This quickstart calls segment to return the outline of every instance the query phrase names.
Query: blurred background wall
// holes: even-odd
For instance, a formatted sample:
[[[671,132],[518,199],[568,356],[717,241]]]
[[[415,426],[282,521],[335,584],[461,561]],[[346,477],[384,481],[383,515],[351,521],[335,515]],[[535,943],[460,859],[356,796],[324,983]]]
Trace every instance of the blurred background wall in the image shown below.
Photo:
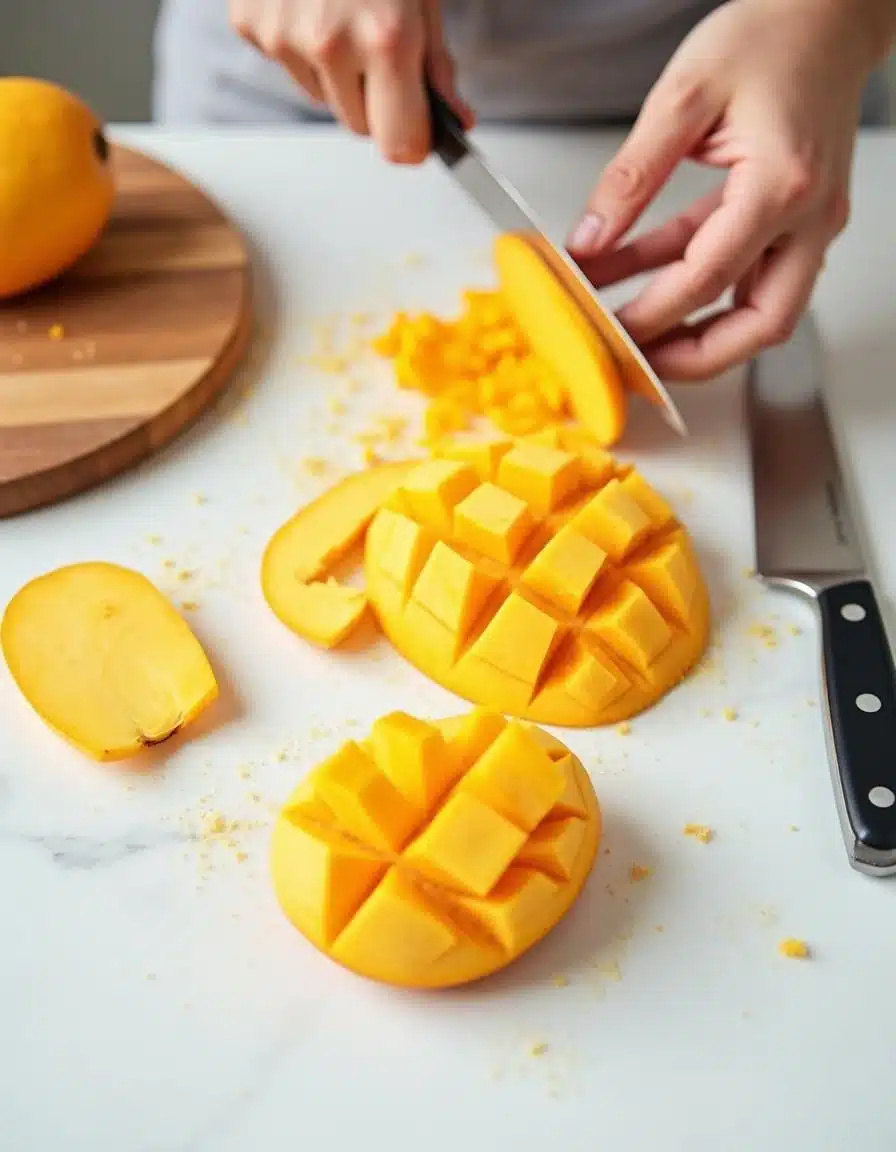
[[[103,119],[117,123],[149,120],[152,67],[152,32],[159,0],[0,0],[0,74],[18,73],[46,77],[75,90],[91,103]],[[893,117],[896,121],[896,56],[892,65],[894,102]]]

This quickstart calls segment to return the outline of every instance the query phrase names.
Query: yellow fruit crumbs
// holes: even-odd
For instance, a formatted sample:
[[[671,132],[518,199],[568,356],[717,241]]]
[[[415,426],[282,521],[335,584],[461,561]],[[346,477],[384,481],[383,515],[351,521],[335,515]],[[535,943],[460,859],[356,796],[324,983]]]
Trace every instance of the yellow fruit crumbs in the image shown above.
[[[568,413],[566,391],[554,373],[530,351],[524,336],[506,308],[499,292],[467,289],[462,295],[462,309],[457,320],[445,320],[429,313],[413,315],[398,311],[387,331],[375,339],[372,347],[382,356],[393,361],[398,387],[418,391],[430,397],[425,417],[426,440],[431,444],[471,427],[476,417],[485,417],[508,435],[527,435],[563,420]]]

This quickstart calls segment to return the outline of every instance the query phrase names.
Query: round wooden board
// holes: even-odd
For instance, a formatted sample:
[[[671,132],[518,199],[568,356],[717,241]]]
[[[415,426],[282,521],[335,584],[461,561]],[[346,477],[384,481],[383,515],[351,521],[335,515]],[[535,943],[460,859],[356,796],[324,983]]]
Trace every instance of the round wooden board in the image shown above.
[[[239,232],[204,193],[158,161],[118,145],[112,150],[117,186],[116,204],[106,231],[94,249],[59,280],[24,297],[0,303],[0,517],[13,515],[72,495],[97,484],[144,459],[186,427],[225,386],[248,345],[251,332],[250,269],[247,249]]]

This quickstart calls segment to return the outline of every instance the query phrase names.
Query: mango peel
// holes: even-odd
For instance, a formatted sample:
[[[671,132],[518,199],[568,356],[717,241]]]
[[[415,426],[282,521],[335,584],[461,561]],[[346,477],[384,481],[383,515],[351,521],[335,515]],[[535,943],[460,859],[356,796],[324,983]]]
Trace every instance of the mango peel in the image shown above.
[[[368,603],[365,593],[344,586],[332,579],[323,579],[360,539],[376,512],[412,465],[404,462],[392,462],[350,475],[297,512],[274,534],[264,552],[261,569],[261,584],[266,601],[281,622],[307,640],[323,648],[332,648],[343,642],[359,625],[367,613]]]

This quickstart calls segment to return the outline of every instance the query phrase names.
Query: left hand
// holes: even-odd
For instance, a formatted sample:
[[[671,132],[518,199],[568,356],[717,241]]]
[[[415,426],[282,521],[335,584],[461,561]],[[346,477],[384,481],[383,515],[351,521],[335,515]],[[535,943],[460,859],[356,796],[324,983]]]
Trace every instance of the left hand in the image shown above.
[[[701,23],[682,44],[647,99],[628,138],[600,178],[582,222],[569,241],[570,251],[598,287],[660,268],[641,293],[620,311],[619,318],[665,379],[707,380],[765,347],[788,339],[808,303],[828,247],[848,221],[851,167],[864,84],[875,63],[881,30],[863,25],[861,5],[845,0],[730,0]],[[728,171],[721,189],[697,201],[687,212],[616,249],[681,161],[687,158]],[[689,324],[689,316],[716,303],[729,288],[734,288],[733,306]],[[877,0],[862,0],[870,12]]]

